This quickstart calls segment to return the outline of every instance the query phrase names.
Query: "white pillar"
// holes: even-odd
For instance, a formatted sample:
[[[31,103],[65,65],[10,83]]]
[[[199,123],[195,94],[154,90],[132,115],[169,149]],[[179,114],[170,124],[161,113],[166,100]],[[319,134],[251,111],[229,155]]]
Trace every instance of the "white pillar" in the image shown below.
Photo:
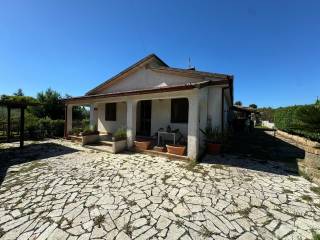
[[[136,114],[137,102],[134,100],[129,100],[126,102],[127,106],[127,144],[128,148],[131,148],[133,146],[133,142],[135,138],[136,134]]]
[[[199,152],[199,91],[197,88],[194,95],[188,98],[189,102],[188,123],[188,157],[192,159],[197,159]]]
[[[203,130],[207,127],[208,121],[208,88],[201,88],[199,92],[199,128]],[[199,152],[200,154],[204,152],[205,150],[205,136],[203,133],[199,132]]]
[[[72,117],[72,110],[73,106],[71,105],[67,105],[67,120],[66,118],[67,122],[67,134],[72,131],[72,120],[73,122]]]
[[[91,104],[90,107],[90,126],[93,126],[98,127],[97,124],[98,116],[97,105],[95,104]]]

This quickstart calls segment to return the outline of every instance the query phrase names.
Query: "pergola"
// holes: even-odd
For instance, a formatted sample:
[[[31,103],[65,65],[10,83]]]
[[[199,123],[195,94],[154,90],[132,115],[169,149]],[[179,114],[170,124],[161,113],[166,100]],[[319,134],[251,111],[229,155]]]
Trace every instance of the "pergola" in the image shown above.
[[[15,99],[5,98],[7,99],[1,99],[0,102],[0,106],[8,108],[7,109],[7,129],[6,133],[7,137],[7,142],[10,142],[11,132],[11,110],[14,109],[20,109],[20,127],[19,125],[20,133],[20,137],[19,135],[20,143],[20,147],[21,149],[24,145],[24,131],[25,109],[29,106],[34,106],[39,105],[33,101],[29,101],[22,98],[17,100]]]

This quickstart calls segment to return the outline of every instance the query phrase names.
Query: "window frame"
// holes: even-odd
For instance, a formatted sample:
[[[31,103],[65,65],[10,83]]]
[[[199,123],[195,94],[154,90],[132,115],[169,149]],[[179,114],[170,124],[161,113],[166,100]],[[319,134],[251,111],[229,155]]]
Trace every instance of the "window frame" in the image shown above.
[[[117,103],[115,102],[113,103],[106,103],[105,106],[105,121],[116,121],[117,119]],[[113,109],[106,110],[111,107]],[[114,111],[110,113],[109,111]]]
[[[187,98],[174,98],[176,99],[171,99],[171,113],[170,122],[173,124],[177,123],[178,124],[188,124],[189,102]],[[183,109],[179,111],[182,111],[184,113],[182,118],[177,118],[177,115],[181,115],[181,112],[179,113],[174,113],[175,109]],[[173,105],[181,104],[183,104],[182,103],[187,105],[185,106],[181,107],[176,107]]]

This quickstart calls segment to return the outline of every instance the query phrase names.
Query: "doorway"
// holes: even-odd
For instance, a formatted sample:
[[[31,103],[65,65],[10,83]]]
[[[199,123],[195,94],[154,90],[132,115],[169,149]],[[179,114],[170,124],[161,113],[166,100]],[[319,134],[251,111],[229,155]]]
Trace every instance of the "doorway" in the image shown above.
[[[137,130],[137,135],[144,136],[148,136],[148,138],[151,134],[151,108],[152,104],[151,100],[143,100],[138,103],[138,111],[137,116],[138,114],[137,125],[138,125]]]

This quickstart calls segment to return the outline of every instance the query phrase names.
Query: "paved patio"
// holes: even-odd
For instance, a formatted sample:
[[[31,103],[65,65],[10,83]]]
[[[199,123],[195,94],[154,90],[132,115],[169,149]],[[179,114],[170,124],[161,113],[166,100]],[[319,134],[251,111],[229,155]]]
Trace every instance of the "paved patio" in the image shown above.
[[[312,231],[320,232],[320,203],[319,188],[304,178],[290,174],[280,163],[270,162],[261,162],[229,155],[222,157],[206,157],[205,162],[196,166],[180,161],[176,161],[140,154],[127,153],[115,155],[92,151],[62,140],[50,140],[27,146],[21,154],[18,150],[0,152],[1,175],[0,182],[0,239],[66,239],[70,240],[97,239],[240,239],[248,240],[255,239],[312,239]]]

